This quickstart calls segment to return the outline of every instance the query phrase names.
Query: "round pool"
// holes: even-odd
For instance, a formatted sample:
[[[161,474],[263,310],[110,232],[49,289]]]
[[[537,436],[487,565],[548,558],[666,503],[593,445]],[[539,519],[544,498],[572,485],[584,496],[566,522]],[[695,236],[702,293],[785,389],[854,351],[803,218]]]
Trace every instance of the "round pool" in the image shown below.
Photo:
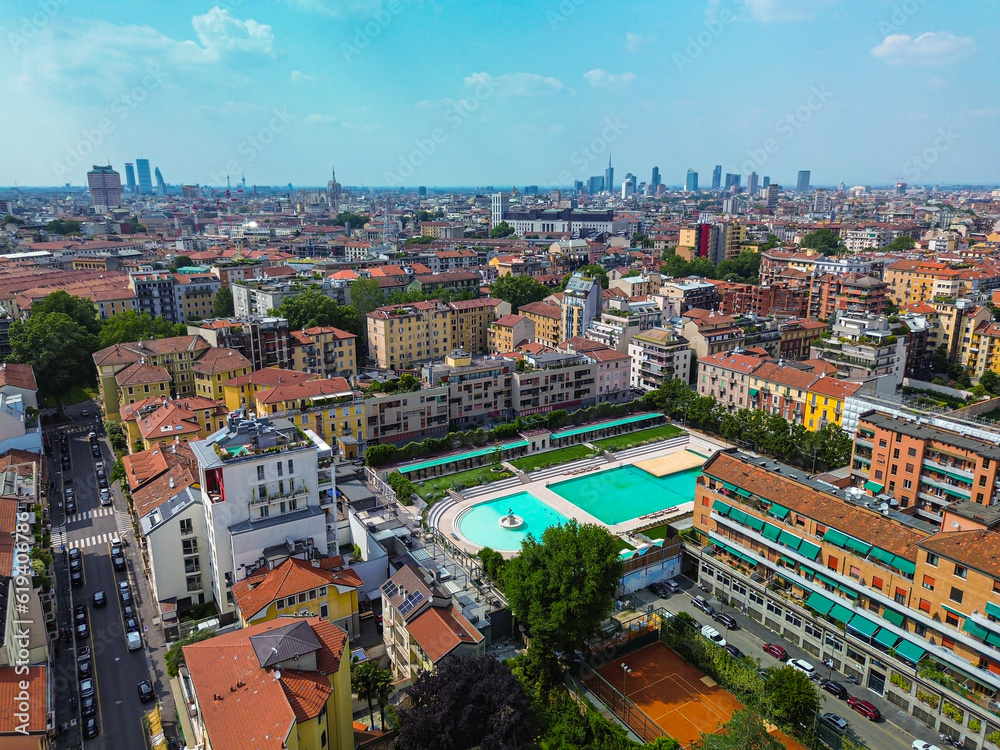
[[[520,550],[522,539],[530,533],[538,540],[549,526],[566,523],[570,520],[527,492],[523,492],[475,505],[461,515],[458,521],[458,528],[462,535],[472,543],[482,547],[489,547],[495,550],[508,552]],[[501,527],[500,520],[512,513],[524,521],[517,529],[506,529]]]

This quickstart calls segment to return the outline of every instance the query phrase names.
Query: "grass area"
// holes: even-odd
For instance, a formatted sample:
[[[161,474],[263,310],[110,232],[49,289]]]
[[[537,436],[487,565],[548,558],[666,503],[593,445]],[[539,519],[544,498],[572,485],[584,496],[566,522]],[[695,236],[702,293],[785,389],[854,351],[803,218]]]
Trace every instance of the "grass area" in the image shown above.
[[[656,427],[593,441],[594,445],[605,451],[617,451],[645,444],[669,439],[684,434],[684,430],[672,424],[664,424]]]
[[[414,482],[417,494],[430,505],[444,497],[449,489],[459,490],[484,484],[513,476],[509,470],[505,469],[496,472],[492,471],[492,465],[428,479],[418,482]]]
[[[582,444],[577,444],[546,452],[533,454],[512,460],[508,463],[527,473],[537,470],[583,458],[594,455],[592,449]]]
[[[620,550],[635,550],[636,548],[631,544],[627,541],[619,537],[615,537],[617,542]]]
[[[75,404],[90,400],[96,400],[98,396],[98,391],[96,386],[76,386],[64,397],[63,402],[64,406]],[[56,402],[54,398],[50,397],[41,400],[41,406],[47,408],[56,408]]]
[[[664,539],[666,538],[667,527],[664,523],[663,525],[656,526],[649,529],[643,530],[640,532],[651,540]]]

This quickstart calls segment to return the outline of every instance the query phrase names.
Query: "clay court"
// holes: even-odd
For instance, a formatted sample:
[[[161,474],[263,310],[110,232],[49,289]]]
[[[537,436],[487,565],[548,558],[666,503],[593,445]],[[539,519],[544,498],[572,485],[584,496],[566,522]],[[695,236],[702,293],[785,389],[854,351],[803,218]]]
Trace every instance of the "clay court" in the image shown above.
[[[682,660],[664,644],[657,642],[611,662],[599,670],[602,677],[620,692],[625,678],[627,697],[665,732],[686,747],[698,739],[702,732],[711,733],[720,728],[741,705],[732,695]],[[632,671],[626,677],[620,665],[623,661]]]

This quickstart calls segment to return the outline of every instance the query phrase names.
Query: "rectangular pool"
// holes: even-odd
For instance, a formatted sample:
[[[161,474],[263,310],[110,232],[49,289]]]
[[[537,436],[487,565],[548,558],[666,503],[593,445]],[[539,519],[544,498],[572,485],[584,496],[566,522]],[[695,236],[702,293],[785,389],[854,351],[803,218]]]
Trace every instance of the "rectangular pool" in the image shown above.
[[[660,510],[667,509],[694,500],[696,480],[702,471],[698,467],[658,478],[632,465],[592,474],[549,485],[549,489],[609,526]]]

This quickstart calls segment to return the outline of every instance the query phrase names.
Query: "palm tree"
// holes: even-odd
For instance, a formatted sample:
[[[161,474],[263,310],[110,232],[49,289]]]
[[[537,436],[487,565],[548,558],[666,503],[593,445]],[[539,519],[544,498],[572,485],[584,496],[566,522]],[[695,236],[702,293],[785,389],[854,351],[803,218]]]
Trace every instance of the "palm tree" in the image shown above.
[[[374,728],[373,711],[373,701],[376,697],[377,683],[379,668],[373,661],[365,661],[353,668],[351,677],[352,687],[359,697],[366,700],[369,708],[370,728]]]
[[[392,693],[392,674],[389,670],[377,669],[374,677],[375,697],[379,705],[381,726],[384,732],[386,728],[385,708],[389,701],[389,698]]]

